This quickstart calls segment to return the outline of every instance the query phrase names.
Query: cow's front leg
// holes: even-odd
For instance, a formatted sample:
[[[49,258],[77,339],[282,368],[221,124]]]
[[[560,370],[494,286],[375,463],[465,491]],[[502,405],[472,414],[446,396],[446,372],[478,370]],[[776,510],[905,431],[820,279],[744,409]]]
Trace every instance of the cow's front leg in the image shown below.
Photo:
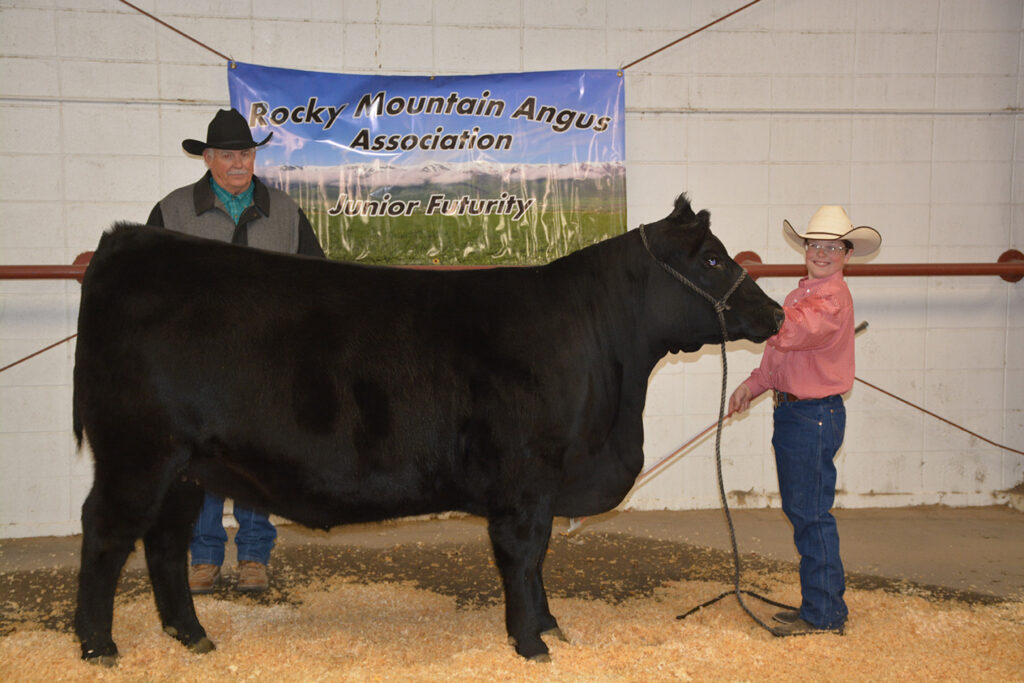
[[[552,518],[549,507],[545,505],[540,509],[518,510],[490,516],[488,529],[505,594],[507,634],[519,655],[537,661],[549,661],[549,650],[541,638],[541,633],[554,632],[560,634],[557,623],[549,611],[541,577],[542,563],[552,529]]]
[[[543,585],[543,563],[547,554],[548,542],[545,541],[544,548],[540,554],[536,570],[533,574],[535,578],[531,583],[532,596],[536,612],[539,616],[541,636],[554,636],[565,642],[569,642],[559,626],[555,617],[551,614],[546,596],[546,591]]]

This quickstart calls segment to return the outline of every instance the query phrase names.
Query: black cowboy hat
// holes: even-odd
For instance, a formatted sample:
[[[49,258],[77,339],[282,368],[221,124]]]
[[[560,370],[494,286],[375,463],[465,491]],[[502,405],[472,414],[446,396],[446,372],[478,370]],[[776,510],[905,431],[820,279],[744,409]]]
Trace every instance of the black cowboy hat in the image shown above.
[[[206,142],[192,139],[185,139],[182,143],[183,149],[188,153],[194,155],[202,155],[206,148],[237,150],[247,149],[261,146],[269,141],[273,134],[272,132],[260,142],[255,142],[250,129],[244,117],[237,111],[233,109],[223,110],[218,111],[208,127]]]

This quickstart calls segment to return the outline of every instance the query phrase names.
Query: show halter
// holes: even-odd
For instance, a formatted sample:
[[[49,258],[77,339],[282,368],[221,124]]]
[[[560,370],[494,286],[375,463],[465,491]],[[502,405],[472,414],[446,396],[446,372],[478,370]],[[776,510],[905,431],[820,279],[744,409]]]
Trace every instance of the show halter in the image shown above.
[[[646,234],[644,224],[640,224],[638,229],[645,248],[659,266],[676,279],[689,287],[711,303],[719,319],[723,335],[723,359],[724,357],[724,344],[727,340],[723,312],[730,309],[726,302],[747,276],[746,269],[741,269],[741,274],[721,299],[717,300],[710,294],[696,285],[690,280],[656,256],[651,249]]]

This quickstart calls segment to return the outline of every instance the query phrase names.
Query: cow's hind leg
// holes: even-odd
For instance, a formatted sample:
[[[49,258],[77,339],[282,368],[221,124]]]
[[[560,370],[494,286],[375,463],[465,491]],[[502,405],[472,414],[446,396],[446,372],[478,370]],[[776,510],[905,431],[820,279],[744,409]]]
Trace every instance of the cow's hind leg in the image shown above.
[[[122,526],[111,522],[111,516],[118,513],[104,505],[103,495],[95,483],[83,506],[82,518],[83,532],[75,624],[75,629],[81,645],[82,658],[111,666],[117,658],[117,648],[111,636],[114,596],[121,570],[133,549],[138,536]]]
[[[182,467],[187,458],[185,454],[143,457],[134,457],[135,451],[124,457],[120,442],[93,441],[96,466],[93,486],[82,508],[83,535],[75,626],[81,645],[83,659],[113,665],[118,652],[111,634],[115,593],[120,573],[137,540],[146,535],[162,513],[163,504],[171,483],[179,479]],[[118,433],[121,442],[134,446],[147,443],[144,439],[135,438],[122,427]],[[138,447],[137,452],[157,453],[159,449]]]
[[[510,641],[521,656],[538,661],[549,661],[549,650],[541,638],[542,633],[561,633],[555,620],[549,611],[540,573],[552,526],[550,510],[545,507],[542,511],[537,509],[490,516],[488,530],[504,588],[506,608],[506,626]]]
[[[188,583],[188,550],[193,524],[202,502],[203,490],[195,483],[179,480],[171,485],[163,501],[156,518],[144,537],[145,556],[157,607],[165,631],[195,652],[204,653],[212,651],[214,646],[198,621]]]

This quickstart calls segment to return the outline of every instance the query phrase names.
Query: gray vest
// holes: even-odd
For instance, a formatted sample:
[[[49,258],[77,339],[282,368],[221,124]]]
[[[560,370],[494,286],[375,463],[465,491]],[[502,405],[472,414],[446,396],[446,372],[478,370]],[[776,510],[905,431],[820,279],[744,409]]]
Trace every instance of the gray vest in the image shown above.
[[[262,185],[255,176],[253,182],[257,184],[254,194],[254,204],[249,206],[240,217],[238,226],[247,232],[245,245],[267,250],[293,254],[298,252],[300,219],[297,206],[287,193]],[[226,208],[207,185],[198,191],[208,191],[213,197],[213,206],[197,215],[195,199],[196,185],[189,185],[173,191],[160,201],[160,209],[163,217],[164,227],[191,235],[228,242],[232,242],[237,227]],[[261,190],[269,194],[269,202],[261,202],[258,196]],[[205,176],[199,183],[209,183]],[[262,209],[257,204],[264,204],[266,215]]]

